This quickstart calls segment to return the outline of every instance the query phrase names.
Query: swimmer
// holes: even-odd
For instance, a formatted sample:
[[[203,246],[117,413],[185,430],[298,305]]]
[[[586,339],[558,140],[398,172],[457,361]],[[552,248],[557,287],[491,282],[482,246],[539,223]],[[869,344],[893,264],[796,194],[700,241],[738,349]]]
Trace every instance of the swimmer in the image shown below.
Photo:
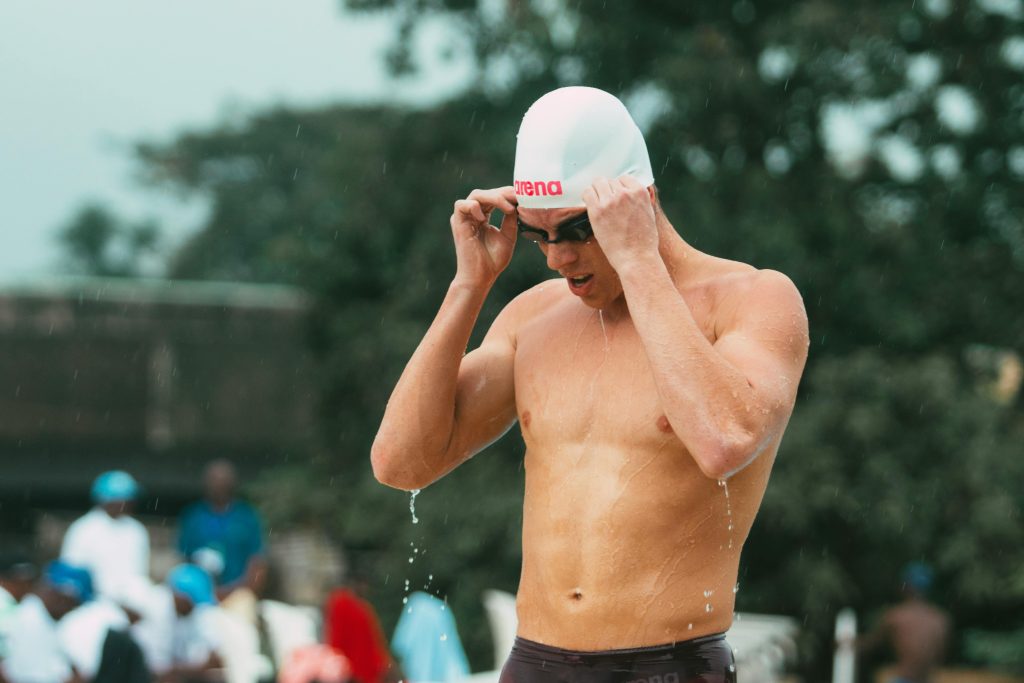
[[[800,294],[786,275],[702,253],[682,239],[661,209],[644,138],[621,101],[594,88],[570,87],[549,92],[527,110],[518,135],[513,186],[474,191],[456,203],[450,221],[457,258],[456,273],[438,313],[394,388],[370,455],[377,479],[405,491],[426,487],[486,447],[518,422],[526,448],[522,570],[517,599],[518,629],[514,649],[502,672],[501,683],[527,683],[565,674],[581,681],[734,681],[732,653],[722,636],[732,623],[740,552],[759,506],[794,402],[808,348],[807,319]],[[534,243],[558,277],[524,291],[501,310],[479,347],[463,355],[489,289],[510,261],[517,237]],[[504,214],[498,228],[488,222],[493,211]]]

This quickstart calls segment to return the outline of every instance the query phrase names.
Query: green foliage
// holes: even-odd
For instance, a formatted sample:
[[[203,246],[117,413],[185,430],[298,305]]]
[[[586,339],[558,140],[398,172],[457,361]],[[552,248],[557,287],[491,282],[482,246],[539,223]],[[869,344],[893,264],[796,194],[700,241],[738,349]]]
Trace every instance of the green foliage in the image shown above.
[[[159,228],[153,221],[144,221],[132,224],[126,223],[102,205],[90,204],[80,209],[59,233],[59,241],[66,260],[73,271],[87,275],[114,277],[136,277],[146,274],[146,260],[152,261],[159,248]]]
[[[389,627],[397,616],[405,581],[445,593],[456,610],[475,670],[491,666],[479,595],[485,585],[514,589],[518,565],[521,442],[512,434],[417,498],[418,525],[411,524],[407,496],[378,486],[369,471],[368,450],[391,388],[442,298],[455,266],[447,223],[452,201],[474,188],[509,183],[517,124],[530,101],[557,84],[587,83],[619,94],[644,116],[662,204],[683,237],[702,250],[789,273],[804,294],[814,341],[805,383],[742,567],[739,608],[796,615],[806,622],[805,678],[827,678],[832,618],[846,604],[869,616],[893,597],[892,584],[905,560],[926,559],[938,570],[937,600],[953,612],[957,627],[984,634],[958,649],[957,658],[996,662],[998,633],[1018,628],[1024,592],[1020,511],[1022,420],[1020,399],[999,403],[977,389],[964,355],[977,343],[1021,354],[1024,326],[1019,303],[1024,287],[1024,205],[1021,198],[1024,88],[999,46],[1022,31],[1021,19],[983,12],[978,4],[919,2],[597,3],[489,3],[487,12],[464,0],[358,0],[355,9],[396,11],[402,23],[391,62],[403,72],[416,67],[408,46],[423,18],[442,13],[458,25],[480,74],[463,95],[429,110],[333,106],[310,110],[274,109],[238,125],[183,136],[170,145],[139,147],[151,180],[212,198],[210,222],[175,256],[172,275],[302,283],[318,296],[309,336],[321,360],[322,449],[297,476],[302,486],[276,487],[265,496],[280,521],[314,519],[334,530],[358,563],[379,578],[376,600]],[[477,336],[505,301],[546,274],[540,257],[523,244],[482,314]],[[975,129],[939,114],[945,86],[963,87],[980,113]],[[854,117],[866,144],[844,154],[825,131]],[[923,67],[938,66],[937,81],[907,79]],[[892,145],[918,151],[893,156]]]
[[[898,578],[906,562],[925,559],[935,567],[939,580],[933,596],[954,614],[958,627],[983,626],[993,629],[1016,626],[1024,599],[1024,521],[1020,516],[1024,462],[1017,456],[1024,434],[1020,413],[975,390],[954,359],[935,354],[912,358],[889,359],[872,349],[817,362],[805,377],[804,399],[792,420],[755,528],[745,550],[740,609],[799,614],[807,621],[806,633],[820,635],[804,654],[826,656],[812,648],[828,648],[832,621],[838,608],[852,605],[863,618],[898,596]]]

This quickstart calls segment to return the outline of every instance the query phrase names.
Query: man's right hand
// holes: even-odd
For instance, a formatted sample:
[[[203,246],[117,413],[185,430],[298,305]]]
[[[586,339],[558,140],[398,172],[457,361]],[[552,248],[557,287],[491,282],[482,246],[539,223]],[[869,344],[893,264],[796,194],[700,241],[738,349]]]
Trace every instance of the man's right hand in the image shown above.
[[[456,201],[450,221],[456,249],[457,263],[456,281],[475,286],[490,286],[510,262],[517,236],[516,215],[517,200],[512,185],[488,190],[473,190],[466,199]],[[489,225],[490,214],[496,209],[504,213],[500,229]]]

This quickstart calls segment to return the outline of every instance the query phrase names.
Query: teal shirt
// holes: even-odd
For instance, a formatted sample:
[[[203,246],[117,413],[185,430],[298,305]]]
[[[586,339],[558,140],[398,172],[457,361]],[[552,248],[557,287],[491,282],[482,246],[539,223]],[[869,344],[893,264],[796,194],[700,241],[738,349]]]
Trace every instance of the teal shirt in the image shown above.
[[[179,552],[188,560],[201,548],[209,548],[220,553],[224,561],[224,569],[215,582],[219,585],[229,584],[244,576],[251,558],[264,554],[264,546],[261,520],[255,510],[248,504],[242,501],[234,501],[222,512],[215,511],[206,501],[199,501],[185,509],[180,519]]]

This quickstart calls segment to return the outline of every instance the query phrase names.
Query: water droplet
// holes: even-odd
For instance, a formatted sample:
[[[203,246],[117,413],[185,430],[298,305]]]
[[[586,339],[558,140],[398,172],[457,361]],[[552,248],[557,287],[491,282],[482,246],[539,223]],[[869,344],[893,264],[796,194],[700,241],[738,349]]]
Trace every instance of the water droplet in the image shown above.
[[[708,613],[712,612],[713,610],[713,608],[711,604],[709,602],[705,607],[705,612]]]
[[[442,642],[447,640],[447,634],[445,634],[443,633],[440,638],[440,639]]]
[[[732,593],[737,594],[739,590],[739,583],[738,583],[734,586],[733,591],[734,592]]]
[[[410,492],[410,500],[409,507],[412,519],[412,524],[418,524],[418,518],[415,511],[415,500],[417,496],[420,492],[420,489],[415,489]]]
[[[693,629],[693,625],[694,624],[690,623],[688,625],[688,630],[692,630]]]

